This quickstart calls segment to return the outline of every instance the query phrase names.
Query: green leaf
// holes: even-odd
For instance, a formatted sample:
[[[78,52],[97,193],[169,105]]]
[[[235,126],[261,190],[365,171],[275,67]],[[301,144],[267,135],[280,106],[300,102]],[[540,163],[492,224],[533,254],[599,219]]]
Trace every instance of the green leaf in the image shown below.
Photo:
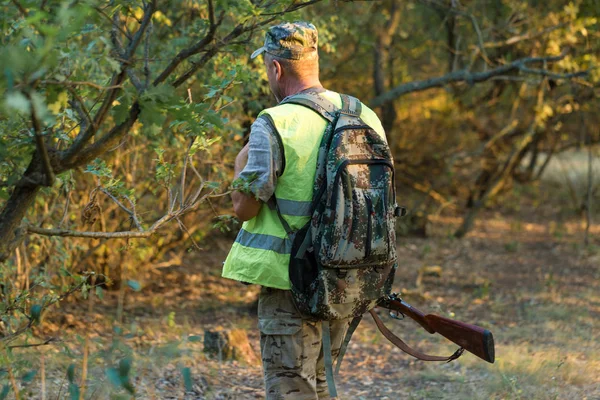
[[[123,388],[129,392],[131,395],[135,394],[135,388],[131,382],[129,381],[127,381],[122,383]]]
[[[69,391],[70,399],[73,400],[79,400],[80,398],[80,391],[79,386],[74,383],[70,383],[69,386]]]
[[[222,118],[218,114],[211,110],[207,114],[203,115],[203,117],[204,121],[215,126],[215,127],[219,129],[223,129],[224,125],[224,122]]]
[[[10,391],[10,388],[9,384],[5,384],[3,387],[1,392],[0,393],[0,400],[3,400],[7,398]]]
[[[128,357],[120,360],[118,369],[116,368],[108,368],[106,371],[106,375],[108,379],[114,386],[126,389],[130,394],[135,394],[135,388],[132,384],[129,378],[131,367],[132,360]]]
[[[125,120],[128,115],[130,109],[131,103],[131,97],[126,93],[118,99],[119,104],[112,108],[113,117],[115,121],[115,124],[120,124]]]
[[[108,368],[106,371],[106,375],[109,381],[116,387],[120,387],[121,385],[121,380],[119,372],[116,368]]]
[[[24,113],[29,113],[31,108],[29,100],[20,92],[11,92],[6,95],[5,100],[5,104],[7,108],[15,110]]]
[[[109,57],[104,58],[113,71],[117,73],[120,73],[121,69],[121,63],[109,56]]]
[[[217,189],[221,186],[221,182],[209,181],[207,182],[206,183],[206,187],[210,189]]]
[[[112,173],[111,169],[107,166],[105,161],[100,159],[96,159],[86,166],[85,172],[90,173],[96,176],[104,178],[112,178]]]
[[[68,366],[67,373],[68,382],[73,383],[75,382],[75,364],[71,364]]]
[[[126,358],[121,359],[119,363],[119,372],[121,379],[128,379],[131,368],[132,361],[130,357],[126,357]]]
[[[96,286],[95,291],[96,296],[100,299],[103,299],[103,291],[102,287],[98,286]]]
[[[193,343],[199,342],[203,339],[201,337],[196,335],[193,335],[188,337],[188,340]]]
[[[30,317],[34,323],[39,323],[41,317],[42,307],[41,305],[36,304],[31,307],[30,313],[31,313]]]
[[[32,370],[26,373],[21,377],[21,381],[24,383],[28,383],[32,381],[36,375],[37,374],[37,370]]]
[[[141,284],[138,281],[134,280],[127,280],[127,285],[132,289],[135,291],[140,291],[142,287],[141,288]]]
[[[181,370],[184,382],[184,384],[186,391],[191,392],[193,389],[193,384],[191,375],[191,371],[189,367],[186,367]]]
[[[5,68],[4,70],[5,78],[6,76],[7,85],[9,89],[12,89],[14,85],[14,76],[12,70],[9,68]]]
[[[154,102],[163,104],[167,104],[176,98],[175,93],[175,89],[172,85],[168,84],[164,84],[157,86],[153,86],[144,92],[141,99],[144,103],[149,102]]]
[[[206,94],[205,99],[209,99],[214,97],[220,90],[220,88],[213,88]]]

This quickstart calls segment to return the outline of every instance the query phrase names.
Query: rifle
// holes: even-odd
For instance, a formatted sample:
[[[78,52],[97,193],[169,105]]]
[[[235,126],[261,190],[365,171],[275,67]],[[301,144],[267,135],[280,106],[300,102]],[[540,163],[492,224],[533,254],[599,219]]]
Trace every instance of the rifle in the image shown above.
[[[387,296],[378,303],[379,307],[385,308],[409,317],[415,321],[431,334],[438,333],[461,347],[459,350],[449,357],[443,357],[429,356],[409,348],[398,338],[385,327],[377,315],[371,309],[371,312],[380,331],[391,341],[403,350],[416,357],[424,360],[433,361],[451,361],[457,358],[466,350],[487,362],[494,363],[495,357],[494,342],[492,333],[488,330],[478,326],[464,323],[443,317],[431,314],[426,315],[401,299],[397,294],[394,293]],[[411,350],[407,351],[403,346]]]

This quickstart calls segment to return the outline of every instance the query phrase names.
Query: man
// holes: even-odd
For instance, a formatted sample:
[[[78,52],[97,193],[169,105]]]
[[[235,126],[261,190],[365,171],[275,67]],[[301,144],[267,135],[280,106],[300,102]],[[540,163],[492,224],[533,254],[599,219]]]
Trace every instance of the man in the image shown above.
[[[310,220],[309,212],[320,142],[328,122],[313,110],[296,104],[281,104],[261,112],[252,126],[248,143],[236,157],[234,178],[246,183],[249,193],[237,190],[232,193],[234,210],[239,219],[245,221],[224,264],[223,276],[234,280],[261,285],[258,310],[261,350],[267,399],[320,399],[329,398],[325,376],[320,323],[303,319],[293,304],[288,273],[291,242],[274,206],[276,204],[284,219],[292,230],[297,230]],[[253,52],[252,59],[262,54],[271,91],[280,104],[287,97],[300,93],[317,93],[340,109],[342,105],[340,94],[324,89],[320,83],[317,45],[318,37],[316,28],[310,22],[282,23],[270,28],[266,34],[264,46]],[[348,326],[348,319],[330,323],[332,353],[335,360]],[[385,138],[381,123],[373,111],[363,105],[361,119]]]

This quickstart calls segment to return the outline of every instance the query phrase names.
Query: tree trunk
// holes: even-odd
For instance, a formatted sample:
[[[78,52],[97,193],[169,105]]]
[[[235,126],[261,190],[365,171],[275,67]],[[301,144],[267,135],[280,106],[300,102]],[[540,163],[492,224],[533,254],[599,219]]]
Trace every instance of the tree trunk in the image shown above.
[[[29,208],[35,200],[41,186],[32,182],[38,181],[41,172],[40,163],[35,152],[31,161],[21,180],[15,187],[0,214],[0,263],[5,262],[24,239],[26,232],[19,228],[20,224]]]
[[[390,61],[390,49],[393,37],[400,21],[401,10],[396,0],[392,0],[390,8],[390,16],[383,30],[378,33],[374,49],[374,66],[373,75],[375,94],[379,96],[384,93],[392,86],[390,82],[386,82],[386,76],[393,76],[393,70],[386,74],[386,68],[393,64]],[[395,109],[394,102],[391,101],[381,106],[382,120],[383,129],[387,132],[391,142],[392,137],[390,133],[393,127],[397,116]]]
[[[39,186],[32,186],[30,187],[17,187],[10,197],[0,215],[0,263],[5,262],[24,239],[25,232],[18,228],[27,211],[34,201],[39,190]]]

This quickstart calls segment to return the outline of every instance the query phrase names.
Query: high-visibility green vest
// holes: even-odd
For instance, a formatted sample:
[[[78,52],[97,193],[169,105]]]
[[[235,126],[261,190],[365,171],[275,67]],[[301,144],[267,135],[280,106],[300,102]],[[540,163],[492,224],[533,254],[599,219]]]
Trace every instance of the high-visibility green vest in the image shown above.
[[[282,175],[278,178],[275,193],[278,206],[283,217],[294,231],[299,229],[309,221],[310,217],[309,211],[312,198],[317,159],[321,139],[328,122],[317,113],[303,106],[292,104],[285,104],[261,111],[271,117],[283,143],[285,162],[285,168]],[[243,223],[242,227],[223,266],[223,277],[245,282],[281,289],[291,289],[288,274],[288,268],[292,244],[276,212],[263,203],[257,216]],[[363,104],[361,118],[381,135],[385,137],[380,121],[374,112]],[[342,105],[340,95],[329,90],[319,94],[330,101],[340,109]]]

